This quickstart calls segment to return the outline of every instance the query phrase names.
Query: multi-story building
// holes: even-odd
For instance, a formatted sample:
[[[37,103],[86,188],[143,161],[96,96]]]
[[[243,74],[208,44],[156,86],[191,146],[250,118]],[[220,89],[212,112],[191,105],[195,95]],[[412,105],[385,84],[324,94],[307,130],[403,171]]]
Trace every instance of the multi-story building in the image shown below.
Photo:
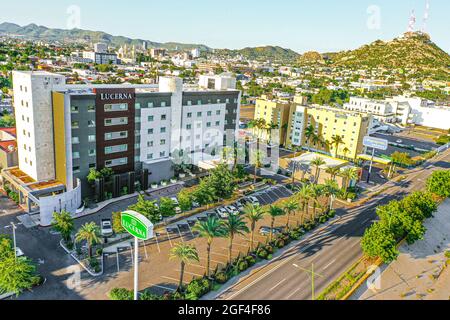
[[[15,166],[18,164],[17,147],[16,136],[16,128],[0,128],[0,170],[4,168]]]
[[[84,59],[97,64],[107,64],[111,63],[114,64],[118,64],[117,54],[113,53],[103,52],[102,52],[87,51],[83,52],[83,59]]]
[[[316,105],[308,106],[296,105],[292,111],[290,118],[290,124],[288,128],[288,146],[297,147],[310,148],[311,150],[329,153],[334,156],[337,155],[350,159],[354,159],[364,151],[363,140],[368,133],[372,119],[371,115],[329,107]],[[315,130],[315,134],[321,139],[316,141],[308,140],[306,134],[306,130],[311,125]],[[330,144],[335,136],[341,136],[343,142],[339,146],[339,150]]]
[[[211,90],[202,89],[183,91],[182,79],[176,78],[161,78],[159,85],[66,85],[64,76],[43,72],[13,72],[13,78],[19,152],[19,167],[2,170],[2,177],[19,192],[22,205],[29,211],[40,209],[41,225],[48,225],[51,220],[51,212],[65,209],[73,213],[81,206],[81,199],[95,195],[98,200],[103,200],[107,192],[116,197],[124,192],[133,193],[137,182],[146,190],[151,182],[158,182],[174,177],[172,155],[176,151],[180,151],[200,161],[203,153],[216,154],[218,149],[223,146],[227,129],[237,133],[240,107],[240,92],[233,87]],[[88,183],[87,176],[94,167],[98,171],[110,167],[114,173],[111,181],[96,181],[95,186]]]

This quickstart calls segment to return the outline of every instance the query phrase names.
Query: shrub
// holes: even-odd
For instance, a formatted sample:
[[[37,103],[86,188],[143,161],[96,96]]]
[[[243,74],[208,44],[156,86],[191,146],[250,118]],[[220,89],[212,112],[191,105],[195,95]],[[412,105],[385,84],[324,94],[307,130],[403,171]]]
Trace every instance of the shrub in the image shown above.
[[[336,211],[335,210],[331,210],[328,214],[328,217],[331,219],[335,217],[336,215]]]
[[[237,266],[238,266],[239,273],[240,272],[242,272],[248,269],[249,267],[249,265],[247,261],[245,260],[241,260],[243,261],[239,261]]]
[[[450,258],[450,251],[446,251],[445,253],[445,257],[448,258]]]
[[[244,258],[246,262],[247,262],[249,267],[250,267],[256,264],[256,259],[252,256],[248,256]]]
[[[150,300],[155,301],[162,300],[162,297],[158,295],[150,293],[150,292],[147,290],[140,294],[139,300]]]
[[[290,238],[295,241],[300,239],[301,236],[299,232],[292,231],[290,234]]]
[[[274,252],[274,247],[271,245],[267,245],[265,246],[265,250],[266,250],[268,254],[273,254]]]
[[[112,289],[109,294],[109,298],[112,300],[133,300],[133,291],[127,289],[121,288],[114,288],[116,289]]]
[[[101,256],[103,253],[103,249],[102,248],[98,248],[96,251],[97,256]]]
[[[264,248],[260,248],[257,252],[257,256],[262,259],[267,259],[268,253]]]
[[[283,239],[279,239],[275,241],[275,243],[276,247],[280,249],[284,247],[286,244],[284,240]]]
[[[228,275],[224,272],[220,272],[216,274],[215,277],[216,282],[220,284],[225,284],[228,280]]]
[[[186,289],[186,294],[188,295],[192,295],[192,297],[197,297],[197,299],[201,297],[210,291],[211,287],[210,281],[204,278],[202,279],[196,279],[192,280],[189,284]]]

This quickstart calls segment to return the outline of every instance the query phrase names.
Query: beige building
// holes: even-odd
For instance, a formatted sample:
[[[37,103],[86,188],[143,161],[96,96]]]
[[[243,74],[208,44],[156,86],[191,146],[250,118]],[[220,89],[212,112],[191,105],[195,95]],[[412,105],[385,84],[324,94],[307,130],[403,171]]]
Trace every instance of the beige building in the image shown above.
[[[16,128],[0,128],[0,170],[3,169],[14,166],[17,166],[18,162],[17,146],[16,137]]]

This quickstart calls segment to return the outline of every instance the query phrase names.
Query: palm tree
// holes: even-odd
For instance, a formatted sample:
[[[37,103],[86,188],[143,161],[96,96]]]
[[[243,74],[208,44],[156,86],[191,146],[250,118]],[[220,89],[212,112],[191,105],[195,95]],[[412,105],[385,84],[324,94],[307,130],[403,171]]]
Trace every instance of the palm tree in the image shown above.
[[[75,238],[76,242],[86,241],[87,242],[89,257],[90,259],[92,256],[92,246],[100,242],[100,229],[96,224],[95,222],[90,222],[92,223],[87,223],[82,226],[81,227],[78,231]]]
[[[354,180],[358,178],[358,174],[357,169],[353,167],[350,167],[343,170],[340,175],[343,177],[344,181],[344,192],[346,195],[349,185],[350,181]]]
[[[347,154],[351,152],[352,151],[348,148],[346,147],[343,149],[344,157],[347,158]]]
[[[257,222],[263,219],[265,214],[265,213],[262,207],[253,205],[254,204],[248,204],[244,209],[244,213],[245,217],[249,220],[250,224],[250,233],[251,231],[250,246],[251,250],[253,250],[254,244],[254,234]]]
[[[280,216],[282,216],[286,214],[284,210],[279,207],[272,205],[271,205],[268,210],[267,212],[271,217],[271,223],[270,238],[269,238],[271,243],[273,239],[273,231],[275,223],[275,219]]]
[[[189,264],[189,262],[199,262],[199,258],[197,250],[195,246],[191,246],[185,243],[179,243],[170,250],[170,260],[175,259],[180,260],[181,264],[180,273],[180,279],[178,289],[181,292],[183,289],[183,280],[185,268],[186,264]]]
[[[284,204],[283,209],[285,212],[287,216],[287,218],[286,229],[289,230],[290,221],[290,217],[292,213],[295,213],[296,209],[297,211],[299,206],[298,203],[294,200],[290,200]]]
[[[58,212],[53,213],[53,215],[52,228],[56,231],[60,233],[63,239],[66,243],[70,241],[71,241],[71,235],[74,229],[74,220],[69,212],[68,212],[64,210],[60,213],[56,213]]]
[[[312,200],[313,204],[313,213],[312,217],[313,222],[316,218],[317,205],[318,207],[320,204],[319,199],[322,194],[323,186],[321,185],[311,185],[310,192],[310,200]]]
[[[329,167],[326,169],[326,173],[328,173],[331,177],[332,180],[335,181],[337,176],[340,172],[341,171],[339,167]]]
[[[311,147],[310,146],[311,140],[315,134],[315,129],[313,125],[309,125],[306,129],[305,132],[306,142],[307,140],[308,151],[311,151]]]
[[[318,135],[313,135],[312,137],[312,141],[314,145],[316,150],[319,149],[321,143],[323,143],[323,142],[322,138]]]
[[[266,129],[267,123],[265,119],[255,119],[249,122],[249,128],[251,128],[255,130],[256,131],[257,139],[257,143],[259,146],[259,144],[261,137],[262,130]]]
[[[320,175],[320,167],[326,164],[326,162],[320,157],[315,157],[311,163],[312,166],[316,168],[316,171],[314,179],[314,183],[316,183],[317,185]]]
[[[258,151],[255,151],[253,156],[255,161],[254,162],[254,184],[256,184],[257,176],[258,169],[262,167],[262,163],[261,161],[264,156],[263,152],[260,150],[256,150]]]
[[[291,160],[290,162],[289,160],[288,168],[290,172],[291,170],[292,176],[292,189],[294,189],[295,183],[295,174],[302,169],[302,165],[300,162]]]
[[[343,136],[335,135],[331,138],[331,142],[333,146],[334,144],[336,151],[335,156],[338,157],[339,150],[339,146],[342,144],[344,144],[344,141],[342,137]]]
[[[210,216],[207,221],[197,222],[197,224],[193,227],[193,231],[199,233],[199,237],[207,239],[207,266],[206,264],[207,275],[209,278],[210,272],[210,259],[211,249],[212,243],[215,238],[220,238],[225,236],[225,233],[222,224],[216,216]]]
[[[271,146],[272,138],[272,130],[279,129],[279,125],[274,123],[275,122],[272,122],[268,124],[267,123],[266,130],[268,138],[268,142]]]
[[[325,182],[323,189],[323,195],[329,197],[329,209],[332,210],[333,204],[333,200],[337,195],[339,191],[339,187],[336,181],[328,179]]]
[[[228,254],[228,262],[231,263],[232,259],[232,250],[234,238],[237,235],[244,235],[245,233],[249,233],[249,229],[244,221],[242,216],[234,215],[229,215],[227,220],[223,223],[223,227],[225,234],[229,241]]]
[[[304,217],[308,215],[309,203],[309,202],[311,198],[311,185],[306,185],[305,183],[300,189],[296,195],[300,198],[301,208],[304,214],[302,215],[301,222],[302,226],[304,223]]]

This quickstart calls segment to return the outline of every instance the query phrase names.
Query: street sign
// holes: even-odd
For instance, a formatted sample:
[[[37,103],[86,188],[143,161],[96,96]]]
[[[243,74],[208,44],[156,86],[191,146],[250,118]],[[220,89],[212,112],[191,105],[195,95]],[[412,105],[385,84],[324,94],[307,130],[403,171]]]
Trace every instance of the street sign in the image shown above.
[[[153,224],[144,216],[136,212],[132,211],[124,211],[121,216],[121,223],[124,229],[133,236],[141,240],[148,240],[153,237]]]
[[[385,151],[388,149],[388,140],[376,138],[368,136],[365,136],[363,142],[364,146],[371,148],[372,148]]]

